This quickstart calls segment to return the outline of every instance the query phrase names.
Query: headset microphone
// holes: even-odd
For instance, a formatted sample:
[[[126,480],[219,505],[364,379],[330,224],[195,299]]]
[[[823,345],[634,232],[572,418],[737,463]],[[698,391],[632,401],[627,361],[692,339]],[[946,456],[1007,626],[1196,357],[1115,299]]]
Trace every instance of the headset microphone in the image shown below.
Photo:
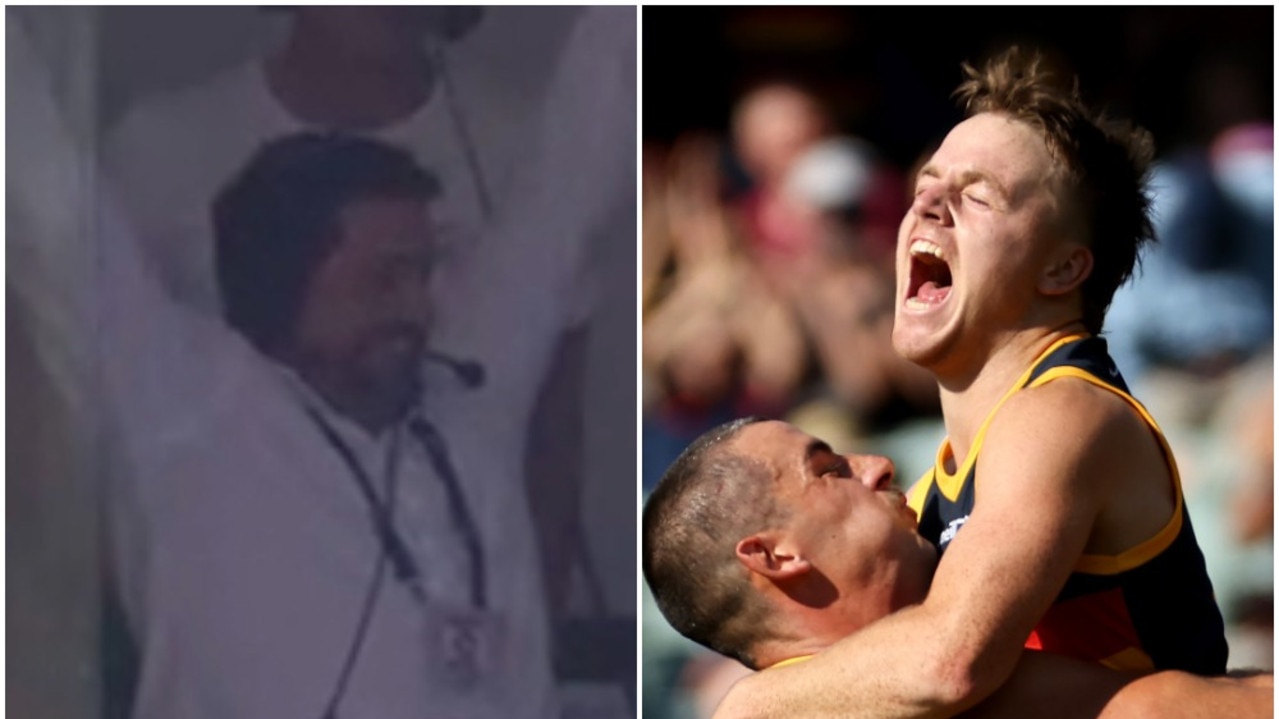
[[[467,389],[478,389],[484,385],[486,380],[486,374],[484,366],[477,361],[457,358],[429,349],[425,354],[425,359],[438,363],[448,368]]]

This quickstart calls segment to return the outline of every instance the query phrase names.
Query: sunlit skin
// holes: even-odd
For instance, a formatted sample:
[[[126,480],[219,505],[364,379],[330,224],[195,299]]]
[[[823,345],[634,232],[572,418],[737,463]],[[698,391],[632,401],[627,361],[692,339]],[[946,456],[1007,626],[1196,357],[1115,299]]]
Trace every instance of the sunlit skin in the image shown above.
[[[826,444],[783,422],[765,422],[745,427],[733,441],[733,450],[761,462],[769,471],[779,512],[772,528],[740,540],[737,549],[739,559],[752,571],[751,581],[761,594],[782,606],[787,628],[780,628],[779,638],[755,649],[759,662],[764,665],[815,651],[899,608],[923,600],[936,562],[936,549],[917,533],[917,517],[893,482],[893,465],[887,458],[871,455],[838,455]]]
[[[1043,270],[1071,245],[1063,221],[1063,180],[1041,134],[1028,125],[1000,114],[982,113],[956,126],[917,176],[914,201],[899,229],[897,256],[897,291],[893,343],[899,354],[933,372],[941,382],[962,385],[971,380],[993,355],[1021,330],[1055,323],[1045,315],[1061,313],[1054,297],[1044,296]],[[927,265],[939,259],[949,268],[949,287],[926,287]]]

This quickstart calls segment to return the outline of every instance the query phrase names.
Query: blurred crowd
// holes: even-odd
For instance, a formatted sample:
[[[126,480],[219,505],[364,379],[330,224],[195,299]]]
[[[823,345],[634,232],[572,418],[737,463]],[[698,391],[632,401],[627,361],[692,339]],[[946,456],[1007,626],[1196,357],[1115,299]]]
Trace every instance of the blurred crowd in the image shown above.
[[[856,137],[839,135],[820,99],[795,84],[768,83],[745,94],[734,109],[730,139],[698,134],[681,137],[668,148],[650,143],[644,153],[643,352],[645,410],[645,485],[650,488],[664,465],[660,458],[725,417],[749,414],[809,417],[823,427],[822,434],[844,445],[911,419],[937,414],[937,394],[930,377],[895,355],[889,344],[894,297],[893,260],[896,228],[908,203],[904,172],[883,160],[872,145]]]
[[[906,488],[930,465],[943,432],[933,379],[897,356],[891,346],[896,230],[908,205],[915,172],[932,150],[922,142],[913,167],[889,159],[883,148],[846,130],[801,73],[793,80],[769,80],[741,91],[724,119],[725,134],[690,130],[667,142],[649,138],[643,151],[643,480],[646,493],[691,439],[726,419],[755,413],[784,419],[831,443],[836,450],[886,454],[897,464],[897,483]],[[1116,295],[1104,333],[1124,376],[1166,431],[1179,461],[1188,503],[1227,624],[1233,667],[1273,667],[1273,553],[1273,128],[1269,105],[1242,80],[1249,68],[1205,60],[1193,80],[1202,114],[1185,123],[1204,130],[1193,140],[1165,141],[1150,186],[1159,243],[1143,260],[1139,276]],[[644,619],[644,715],[651,717],[707,717],[729,685],[748,671],[675,636],[646,596]]]

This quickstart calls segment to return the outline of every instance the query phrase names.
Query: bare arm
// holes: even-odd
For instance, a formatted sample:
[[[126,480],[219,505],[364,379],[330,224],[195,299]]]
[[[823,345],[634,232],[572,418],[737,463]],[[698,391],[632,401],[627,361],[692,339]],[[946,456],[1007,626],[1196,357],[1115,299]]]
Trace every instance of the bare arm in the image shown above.
[[[729,311],[728,322],[745,359],[744,378],[747,384],[755,393],[772,400],[784,402],[799,383],[807,364],[807,350],[801,329],[790,307],[780,297],[776,296],[755,272],[747,267],[741,267],[733,305]]]
[[[1084,662],[1037,651],[1024,651],[1010,679],[987,699],[963,714],[964,719],[1019,719],[1030,715],[1040,719],[1090,719],[1098,717],[1134,677],[1107,669],[1097,664]],[[1116,713],[1111,719],[1118,719],[1125,715]]]
[[[797,314],[804,324],[828,379],[842,398],[860,415],[877,409],[891,390],[891,363],[904,361],[891,348],[892,289],[882,277],[865,267],[849,266],[829,270],[819,267],[803,283],[808,286],[788,293]]]
[[[1262,675],[1243,679],[1222,677],[1208,678],[1180,672],[1169,671],[1143,677],[1122,688],[1105,706],[1097,719],[1206,719],[1216,717],[1230,717],[1238,719],[1265,719],[1274,716],[1273,675]]]
[[[1235,717],[1241,719],[1259,719],[1273,715],[1273,676],[1268,674],[1245,678],[1201,677],[1177,671],[1168,671],[1137,677],[1109,670],[1099,665],[1056,656],[1045,652],[1026,651],[1012,676],[994,695],[962,715],[967,719],[1017,719],[1030,716],[1040,719],[1203,719],[1210,717]]]
[[[965,719],[1023,719],[1031,715],[1037,719],[1203,719],[1226,716],[1242,719],[1260,719],[1273,716],[1273,674],[1262,674],[1245,678],[1225,677],[1206,678],[1175,671],[1139,676],[1113,671],[1100,665],[1037,651],[1024,651],[1008,681],[988,698],[961,715]]]
[[[1011,675],[1027,635],[1059,592],[1086,543],[1115,474],[1129,471],[1124,451],[1145,428],[1126,409],[1073,382],[1058,382],[1018,393],[1005,405],[990,427],[978,467],[980,502],[939,565],[929,596],[922,605],[907,608],[848,637],[809,662],[753,676],[731,692],[717,716],[790,716],[947,717],[971,707],[995,691]]]

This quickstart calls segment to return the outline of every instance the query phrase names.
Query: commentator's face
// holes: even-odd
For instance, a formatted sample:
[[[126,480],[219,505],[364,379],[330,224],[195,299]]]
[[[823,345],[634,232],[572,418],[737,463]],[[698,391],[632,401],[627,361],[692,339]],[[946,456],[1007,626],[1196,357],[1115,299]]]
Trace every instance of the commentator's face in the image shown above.
[[[419,372],[430,325],[429,293],[435,252],[427,203],[422,199],[390,197],[354,200],[341,210],[338,219],[340,238],[314,275],[306,293],[295,336],[296,349],[305,368],[344,391],[393,404],[409,403],[416,399]]]
[[[940,374],[967,369],[966,353],[986,353],[1006,334],[1033,324],[1037,310],[1037,277],[1056,241],[1062,181],[1042,136],[1028,125],[999,114],[978,114],[955,127],[916,177],[915,198],[899,230],[897,254],[897,297],[893,340],[896,350],[908,359]]]
[[[917,533],[917,517],[893,482],[893,465],[886,457],[836,453],[826,444],[791,425],[773,421],[746,426],[737,437],[739,451],[755,456],[772,470],[774,489],[790,545],[830,581],[851,611],[858,613],[858,623],[869,622],[925,597],[936,561],[935,548]]]

